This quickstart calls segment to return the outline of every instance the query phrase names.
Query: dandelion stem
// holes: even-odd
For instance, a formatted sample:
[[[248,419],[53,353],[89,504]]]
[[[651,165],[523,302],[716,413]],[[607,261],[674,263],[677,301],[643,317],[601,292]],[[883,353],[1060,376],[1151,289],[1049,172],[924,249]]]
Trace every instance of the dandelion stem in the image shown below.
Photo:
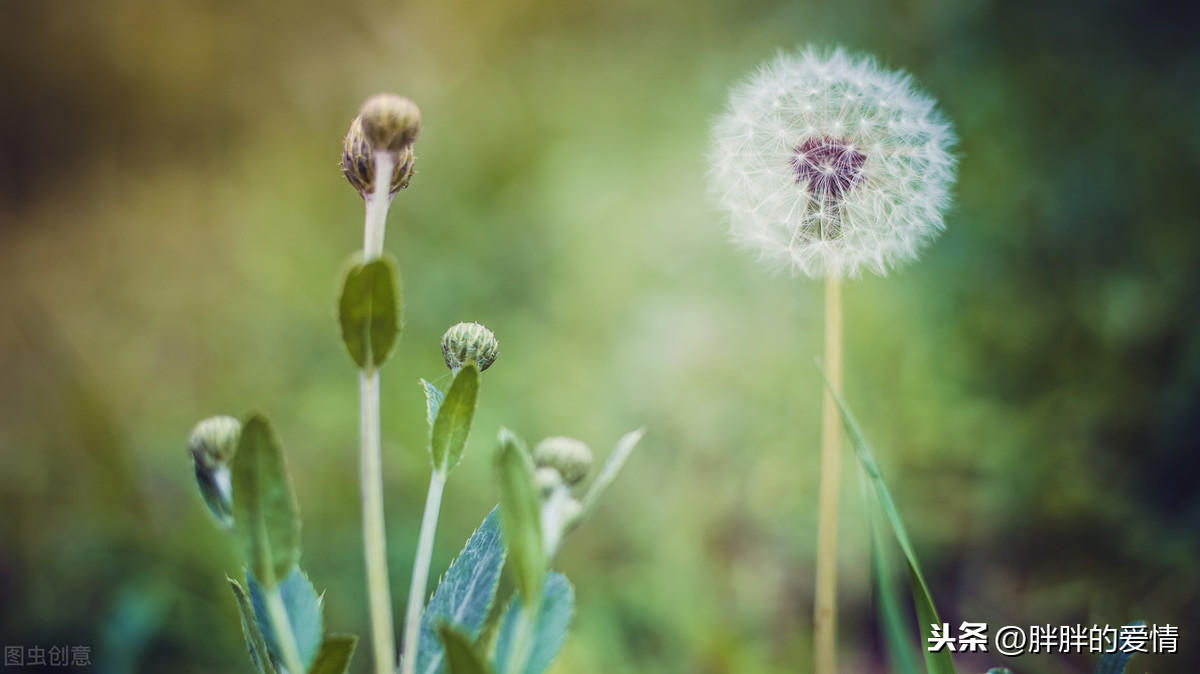
[[[841,426],[838,410],[830,389],[841,391],[842,381],[842,345],[840,281],[831,275],[825,279],[825,310],[824,369],[830,385],[824,389],[822,412],[821,466],[819,494],[815,600],[814,615],[815,650],[815,674],[834,674],[836,670],[836,616],[837,527],[839,499]]]
[[[273,633],[281,651],[284,667],[291,673],[304,674],[305,671],[299,651],[296,640],[278,584],[277,584],[266,593],[267,609]]]
[[[361,494],[362,498],[364,548],[369,606],[376,674],[394,674],[396,659],[395,640],[386,550],[386,530],[384,516],[380,429],[380,384],[378,370],[370,366],[360,373]],[[369,261],[382,255],[387,210],[390,204],[390,182],[395,160],[388,152],[375,152],[374,189],[365,201],[364,261]]]
[[[446,477],[442,471],[434,470],[431,478],[421,526],[410,587],[402,645],[402,674],[415,674],[417,650],[420,629],[420,620],[423,608],[431,559]]]

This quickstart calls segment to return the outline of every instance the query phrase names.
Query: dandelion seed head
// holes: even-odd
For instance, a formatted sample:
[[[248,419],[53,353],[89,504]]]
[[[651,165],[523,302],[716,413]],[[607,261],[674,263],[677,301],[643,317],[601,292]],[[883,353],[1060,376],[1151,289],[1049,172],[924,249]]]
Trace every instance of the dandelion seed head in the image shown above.
[[[796,54],[781,54],[731,90],[727,110],[714,122],[710,152],[710,192],[729,216],[732,239],[771,265],[813,278],[857,276],[867,270],[880,275],[913,259],[944,227],[942,215],[954,176],[953,131],[935,107],[934,101],[915,89],[908,74],[881,70],[870,57],[853,56],[839,48],[827,54],[810,48]]]

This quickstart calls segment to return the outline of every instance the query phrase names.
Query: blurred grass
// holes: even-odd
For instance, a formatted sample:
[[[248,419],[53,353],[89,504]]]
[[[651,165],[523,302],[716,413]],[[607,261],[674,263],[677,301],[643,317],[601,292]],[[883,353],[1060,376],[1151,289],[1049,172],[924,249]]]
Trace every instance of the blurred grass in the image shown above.
[[[914,73],[958,127],[962,172],[947,232],[914,267],[848,285],[846,394],[877,446],[945,620],[1027,624],[1159,622],[1197,629],[1200,478],[1189,467],[1200,420],[1200,230],[1196,226],[1200,54],[1185,31],[1195,17],[1170,4],[945,2],[655,3],[293,3],[285,13],[268,6],[200,3],[149,6],[118,0],[100,5],[0,4],[0,176],[0,635],[6,645],[90,644],[100,672],[247,672],[234,606],[221,576],[237,562],[195,495],[184,441],[199,417],[262,408],[272,415],[294,470],[304,520],[305,564],[326,599],[329,626],[366,634],[357,498],[355,374],[338,341],[333,311],[337,272],[361,239],[361,203],[336,170],[341,135],[366,94],[393,89],[415,98],[425,115],[415,179],[394,205],[386,246],[400,259],[405,289],[406,334],[383,376],[385,462],[393,586],[408,576],[427,474],[420,379],[444,376],[436,340],[451,323],[477,319],[496,331],[503,355],[485,376],[476,433],[448,492],[433,567],[441,570],[496,499],[489,461],[501,423],[531,439],[565,433],[606,449],[626,430],[646,424],[650,432],[591,520],[566,542],[557,566],[575,581],[580,612],[557,672],[772,672],[806,667],[809,646],[820,380],[810,360],[820,349],[819,288],[768,274],[726,244],[722,219],[704,200],[705,135],[730,83],[776,50],[814,41],[865,50]],[[868,582],[867,538],[850,488],[842,539],[843,658],[848,672],[883,671]],[[1026,657],[1010,665],[1023,673],[1089,670],[1089,657]],[[1194,652],[1140,662],[1154,671],[1200,670]],[[964,671],[1005,663],[961,658]]]

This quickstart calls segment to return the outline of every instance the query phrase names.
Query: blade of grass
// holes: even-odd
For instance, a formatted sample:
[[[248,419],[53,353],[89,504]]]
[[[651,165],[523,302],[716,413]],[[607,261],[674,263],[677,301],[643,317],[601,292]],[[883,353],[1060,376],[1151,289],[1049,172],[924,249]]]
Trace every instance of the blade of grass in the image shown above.
[[[893,671],[903,674],[918,674],[917,656],[908,631],[908,624],[898,603],[891,559],[887,552],[875,505],[870,494],[867,476],[859,466],[860,488],[867,520],[870,558],[879,619],[882,624],[884,642]]]
[[[854,448],[861,467],[873,486],[878,502],[904,554],[910,577],[910,583],[921,632],[924,659],[928,674],[957,674],[949,651],[945,649],[932,653],[926,646],[932,636],[932,625],[941,623],[900,514],[880,472],[875,457],[850,409],[837,391],[832,387],[818,363],[818,368],[839,409],[845,428]]]

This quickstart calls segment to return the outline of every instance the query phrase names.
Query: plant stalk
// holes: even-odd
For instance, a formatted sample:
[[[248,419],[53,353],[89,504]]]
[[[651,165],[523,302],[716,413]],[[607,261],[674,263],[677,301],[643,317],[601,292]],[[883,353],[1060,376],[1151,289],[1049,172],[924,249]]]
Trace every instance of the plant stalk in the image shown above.
[[[395,647],[386,551],[380,440],[380,419],[379,374],[374,369],[360,373],[362,455],[361,460],[361,480],[364,550],[366,566],[369,607],[372,629],[376,674],[393,674],[395,663]]]
[[[439,470],[434,470],[431,476],[419,537],[410,586],[402,645],[402,674],[415,674],[417,649],[419,641],[421,615],[424,607],[427,583],[436,531],[447,476]]]
[[[267,607],[272,629],[276,642],[280,649],[284,664],[290,674],[305,674],[294,633],[277,583],[266,593]]]
[[[841,424],[836,403],[830,388],[840,392],[842,385],[842,329],[840,281],[833,277],[826,277],[825,284],[824,370],[830,386],[824,389],[822,412],[821,463],[818,515],[818,529],[814,618],[815,650],[815,674],[835,674],[837,670],[836,653],[836,611],[837,532],[839,497]]]
[[[364,552],[376,674],[394,674],[396,663],[395,640],[386,550],[386,531],[384,515],[380,428],[380,387],[378,370],[370,368],[360,373],[361,494],[362,498]],[[364,263],[382,255],[387,212],[390,205],[390,182],[395,160],[388,152],[375,152],[373,192],[365,200]]]
[[[391,202],[390,186],[392,174],[395,168],[396,159],[391,153],[384,151],[374,153],[373,192],[365,197],[365,220],[363,253],[364,263],[382,255],[387,213]]]

